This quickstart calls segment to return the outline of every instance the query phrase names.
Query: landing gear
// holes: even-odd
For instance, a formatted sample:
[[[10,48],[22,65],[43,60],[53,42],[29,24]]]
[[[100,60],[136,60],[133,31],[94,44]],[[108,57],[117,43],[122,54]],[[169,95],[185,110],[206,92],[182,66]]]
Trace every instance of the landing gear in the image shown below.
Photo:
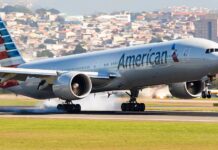
[[[216,76],[211,76],[211,75],[206,78],[208,78],[205,82],[205,88],[202,92],[202,96],[201,94],[202,98],[206,99],[206,98],[210,99],[211,97],[211,90],[210,92],[209,87],[214,80],[214,77]]]
[[[206,98],[210,99],[211,97],[211,91],[203,91],[202,94],[202,98],[206,99]]]
[[[134,112],[138,111],[138,112],[140,111],[142,111],[140,112],[145,111],[145,104],[143,103],[137,103],[137,99],[139,92],[139,90],[130,90],[131,94],[127,93],[130,97],[130,101],[127,103],[123,103],[121,106],[121,110],[124,111],[136,111]]]
[[[66,103],[64,104],[59,104],[57,107],[58,110],[64,111],[68,113],[77,113],[81,112],[81,106],[78,104],[74,104],[70,101],[66,101]]]

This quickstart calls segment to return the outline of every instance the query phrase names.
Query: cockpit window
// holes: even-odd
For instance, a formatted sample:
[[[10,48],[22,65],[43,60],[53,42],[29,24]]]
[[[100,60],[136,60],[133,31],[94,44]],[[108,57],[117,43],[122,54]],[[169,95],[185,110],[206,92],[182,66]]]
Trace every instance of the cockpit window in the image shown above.
[[[214,49],[215,48],[209,48],[211,49],[207,49],[205,53],[209,53],[218,52],[218,48]]]

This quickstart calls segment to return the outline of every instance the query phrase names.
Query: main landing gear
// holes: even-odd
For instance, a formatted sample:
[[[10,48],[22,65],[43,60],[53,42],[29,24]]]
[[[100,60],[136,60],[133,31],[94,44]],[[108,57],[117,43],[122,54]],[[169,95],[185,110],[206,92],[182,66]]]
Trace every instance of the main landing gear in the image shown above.
[[[139,94],[139,90],[137,90],[133,89],[135,90],[130,90],[130,93],[132,94],[127,93],[130,97],[130,99],[128,103],[123,103],[121,106],[121,110],[124,111],[133,111],[137,112],[142,111],[140,112],[145,111],[145,104],[143,103],[137,103],[137,98]]]
[[[58,104],[57,109],[63,111],[64,111],[68,113],[77,113],[81,112],[81,106],[78,104],[73,104],[72,101],[66,101],[66,103],[64,104]]]

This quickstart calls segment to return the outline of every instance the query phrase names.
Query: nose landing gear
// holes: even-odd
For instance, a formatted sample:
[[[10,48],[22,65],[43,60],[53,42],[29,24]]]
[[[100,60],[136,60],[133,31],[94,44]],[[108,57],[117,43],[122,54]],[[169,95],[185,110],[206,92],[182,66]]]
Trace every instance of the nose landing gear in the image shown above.
[[[206,99],[206,98],[210,99],[211,97],[211,91],[209,90],[209,86],[211,86],[211,84],[214,80],[215,76],[209,75],[207,80],[205,82],[205,88],[202,92],[201,97],[202,95],[202,98]]]
[[[141,111],[145,111],[145,104],[143,103],[139,103],[138,104],[137,99],[139,92],[139,90],[137,89],[133,89],[135,90],[130,90],[130,93],[132,94],[127,93],[130,97],[130,99],[128,103],[123,103],[121,106],[121,110],[124,111],[136,111],[134,112],[139,111],[137,112]]]
[[[202,98],[206,99],[206,98],[210,99],[211,97],[211,91],[203,91],[202,94]]]

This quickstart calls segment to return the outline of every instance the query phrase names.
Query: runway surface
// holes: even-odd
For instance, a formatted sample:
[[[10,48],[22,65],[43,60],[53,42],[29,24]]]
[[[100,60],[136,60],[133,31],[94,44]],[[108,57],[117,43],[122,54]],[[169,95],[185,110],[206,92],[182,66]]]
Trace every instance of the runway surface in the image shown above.
[[[0,107],[0,118],[32,118],[53,119],[68,119],[101,120],[107,120],[140,121],[162,121],[183,122],[217,122],[218,124],[218,112],[190,112],[170,111],[156,111],[136,112],[132,112],[110,111],[84,111],[79,114],[65,114],[64,112],[60,112],[55,109],[43,109],[32,107]]]

